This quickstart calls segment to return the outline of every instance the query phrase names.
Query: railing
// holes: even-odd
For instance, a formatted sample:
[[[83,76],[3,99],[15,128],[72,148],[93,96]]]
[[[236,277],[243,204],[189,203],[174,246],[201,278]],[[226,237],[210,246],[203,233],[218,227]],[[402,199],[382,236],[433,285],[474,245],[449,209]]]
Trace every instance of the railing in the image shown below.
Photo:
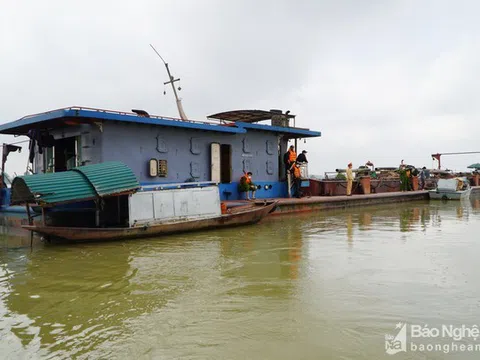
[[[23,117],[17,120],[22,120],[30,118],[35,116],[47,114],[62,110],[82,110],[93,111],[112,114],[134,116],[139,117],[138,113],[130,112],[125,112],[113,110],[78,106],[74,106],[72,107],[68,107],[51,110],[44,112],[33,114],[28,115]],[[149,118],[158,119],[164,119],[173,121],[194,123],[201,124],[210,124],[208,125],[216,124],[220,124],[220,121],[215,121],[209,120],[211,121],[189,120],[184,120],[177,118],[163,116],[151,115],[149,113]]]

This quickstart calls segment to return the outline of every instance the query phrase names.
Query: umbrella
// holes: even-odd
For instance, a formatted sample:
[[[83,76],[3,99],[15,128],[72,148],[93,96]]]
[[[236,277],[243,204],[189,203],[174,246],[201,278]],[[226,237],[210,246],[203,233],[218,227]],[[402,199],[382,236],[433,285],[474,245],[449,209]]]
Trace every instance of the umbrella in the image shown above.
[[[473,164],[467,167],[468,168],[472,169],[476,169],[476,170],[480,169],[480,163],[476,163],[474,164]]]

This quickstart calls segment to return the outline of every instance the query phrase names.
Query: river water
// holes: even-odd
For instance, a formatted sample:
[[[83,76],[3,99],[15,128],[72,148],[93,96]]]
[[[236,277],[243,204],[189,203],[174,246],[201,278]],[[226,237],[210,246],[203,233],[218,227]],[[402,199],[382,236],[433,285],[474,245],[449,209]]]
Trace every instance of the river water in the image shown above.
[[[420,202],[288,216],[273,216],[254,226],[151,239],[64,246],[6,247],[0,250],[0,359],[68,358],[85,359],[381,359],[479,359],[480,351],[421,351],[411,346],[433,343],[445,346],[452,343],[447,337],[419,338],[407,337],[406,350],[392,356],[386,354],[385,334],[397,334],[402,324],[432,327],[480,325],[480,199],[473,199],[466,203]],[[457,343],[466,346],[480,341],[466,338]]]

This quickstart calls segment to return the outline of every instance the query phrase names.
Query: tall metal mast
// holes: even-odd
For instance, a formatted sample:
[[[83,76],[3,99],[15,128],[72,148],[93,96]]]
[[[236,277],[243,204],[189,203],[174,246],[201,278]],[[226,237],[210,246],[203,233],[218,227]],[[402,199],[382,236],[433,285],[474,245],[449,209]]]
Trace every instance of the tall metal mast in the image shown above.
[[[150,45],[155,52],[160,58],[164,64],[166,68],[169,77],[169,81],[165,82],[164,81],[164,85],[171,84],[176,100],[177,107],[179,112],[179,115],[182,120],[189,120],[184,112],[181,101],[178,96],[177,92],[175,88],[174,83],[180,80],[178,77],[178,79],[174,79],[170,72],[168,65],[154,47],[150,43]]]

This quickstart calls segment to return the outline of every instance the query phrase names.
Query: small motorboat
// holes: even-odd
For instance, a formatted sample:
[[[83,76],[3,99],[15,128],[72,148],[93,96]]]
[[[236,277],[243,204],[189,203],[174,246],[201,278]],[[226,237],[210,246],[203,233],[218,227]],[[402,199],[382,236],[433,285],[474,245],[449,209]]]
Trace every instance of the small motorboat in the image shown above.
[[[461,200],[469,198],[472,190],[470,186],[467,178],[458,178],[446,179],[439,179],[435,189],[429,191],[429,195],[430,199],[447,200]]]

